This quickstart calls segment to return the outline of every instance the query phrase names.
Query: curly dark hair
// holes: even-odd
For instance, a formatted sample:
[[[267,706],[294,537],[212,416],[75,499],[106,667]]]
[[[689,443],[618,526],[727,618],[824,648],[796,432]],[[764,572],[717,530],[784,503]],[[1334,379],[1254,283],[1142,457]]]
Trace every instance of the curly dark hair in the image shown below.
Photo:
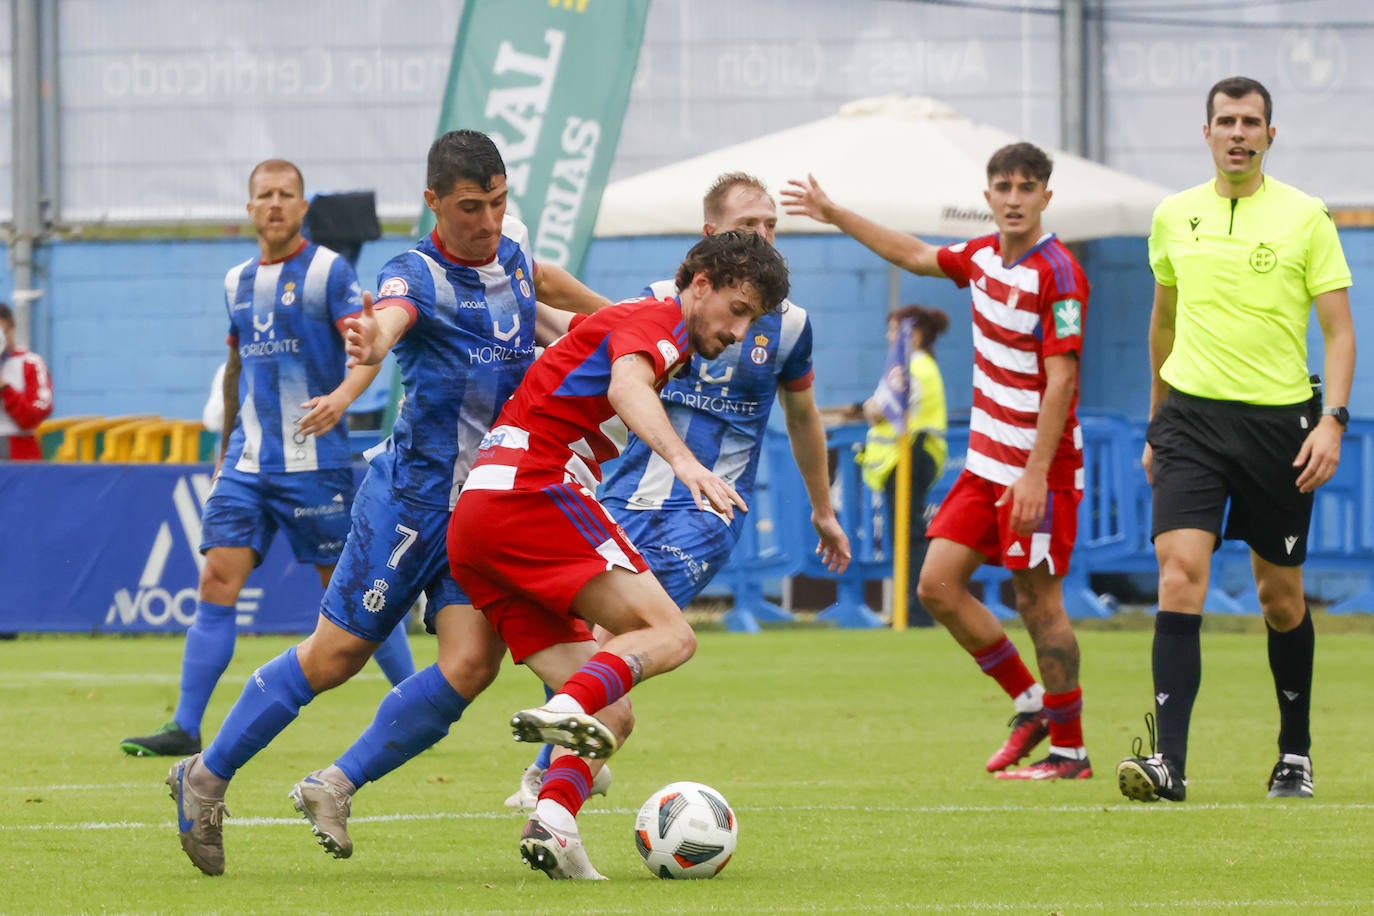
[[[787,265],[781,254],[760,235],[752,232],[731,230],[704,237],[692,247],[678,269],[675,280],[678,289],[687,289],[697,272],[704,272],[715,290],[738,284],[749,283],[759,290],[765,313],[776,311],[781,307],[789,292],[789,278]]]
[[[504,161],[496,145],[486,134],[476,130],[462,129],[445,133],[433,142],[428,153],[426,187],[440,197],[447,196],[460,181],[471,181],[486,191],[490,191],[495,177],[507,175]]]

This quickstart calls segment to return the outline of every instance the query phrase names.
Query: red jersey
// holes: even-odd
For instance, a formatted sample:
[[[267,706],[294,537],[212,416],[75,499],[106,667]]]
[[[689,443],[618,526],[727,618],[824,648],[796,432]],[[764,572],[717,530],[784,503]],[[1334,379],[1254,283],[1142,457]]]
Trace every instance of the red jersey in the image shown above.
[[[42,458],[40,444],[31,432],[53,413],[53,393],[50,379],[45,363],[38,355],[21,348],[15,348],[0,354],[0,459],[21,460],[37,460]]]
[[[601,478],[600,464],[618,455],[626,442],[626,431],[607,398],[613,362],[626,354],[641,353],[653,363],[656,388],[661,388],[690,358],[688,338],[679,301],[644,298],[619,303],[589,315],[574,316],[568,334],[546,350],[533,364],[484,439],[463,490],[534,489],[574,481],[594,492]]]
[[[975,475],[1001,485],[1009,485],[1021,476],[1035,440],[1037,423],[1046,386],[1045,357],[1081,352],[1083,321],[1088,299],[1087,279],[1075,258],[1052,233],[1041,238],[1029,252],[1012,265],[1003,265],[998,234],[993,234],[939,249],[938,262],[942,271],[960,286],[969,286],[972,297],[974,360],[973,398],[966,469]],[[1077,389],[1046,479],[1050,489],[1083,489],[1082,434],[1076,417]]]

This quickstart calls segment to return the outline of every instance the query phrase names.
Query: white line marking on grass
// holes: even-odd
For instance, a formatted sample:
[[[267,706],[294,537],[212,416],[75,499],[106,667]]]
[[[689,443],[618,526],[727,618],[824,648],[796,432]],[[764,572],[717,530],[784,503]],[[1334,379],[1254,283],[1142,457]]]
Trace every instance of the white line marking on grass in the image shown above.
[[[79,784],[35,786],[3,786],[4,791],[32,793],[47,793],[59,791],[106,790],[149,789],[151,784],[145,782],[136,782],[132,783],[106,784]]]
[[[1150,809],[1122,804],[1107,808],[1100,805],[1066,806],[918,806],[900,807],[830,806],[737,806],[738,812],[867,812],[902,814],[987,813],[1023,812],[1038,813],[1049,811],[1092,814],[1106,811],[1167,810],[1173,811],[1262,810],[1290,813],[1318,810],[1359,811],[1374,809],[1374,803],[1281,805],[1256,803],[1247,804],[1185,805]],[[398,813],[351,817],[349,823],[376,823],[457,820],[513,819],[527,817],[525,812],[504,810],[481,812],[432,812],[412,814]],[[0,833],[8,831],[57,831],[166,829],[170,822],[153,823],[122,821],[67,824],[0,825]],[[232,817],[228,820],[236,827],[297,826],[304,822],[302,817]],[[582,816],[623,816],[636,814],[639,809],[614,808],[610,809],[584,809]],[[91,788],[117,788],[126,786],[103,786]]]
[[[162,684],[175,685],[180,683],[180,674],[173,672],[123,672],[77,671],[64,670],[31,673],[0,675],[0,689],[21,689],[43,683],[77,684],[99,686],[112,686],[132,684]],[[364,672],[354,676],[349,681],[375,681],[385,679],[380,672]]]
[[[179,675],[174,673],[130,672],[128,673],[65,671],[32,672],[21,675],[12,674],[0,677],[0,689],[20,689],[34,686],[41,683],[56,683],[106,685],[141,684],[179,684]]]

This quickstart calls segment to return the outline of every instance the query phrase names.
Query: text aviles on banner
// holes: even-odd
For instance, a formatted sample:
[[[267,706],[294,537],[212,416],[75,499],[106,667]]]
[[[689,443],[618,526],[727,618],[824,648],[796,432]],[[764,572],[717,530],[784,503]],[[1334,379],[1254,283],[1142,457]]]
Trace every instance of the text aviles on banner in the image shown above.
[[[463,128],[480,130],[493,137],[505,160],[510,193],[508,211],[529,227],[537,261],[555,264],[576,274],[580,271],[614,155],[640,49],[649,0],[468,0],[460,23],[437,133]],[[425,208],[420,225],[423,233],[433,228],[433,215]]]

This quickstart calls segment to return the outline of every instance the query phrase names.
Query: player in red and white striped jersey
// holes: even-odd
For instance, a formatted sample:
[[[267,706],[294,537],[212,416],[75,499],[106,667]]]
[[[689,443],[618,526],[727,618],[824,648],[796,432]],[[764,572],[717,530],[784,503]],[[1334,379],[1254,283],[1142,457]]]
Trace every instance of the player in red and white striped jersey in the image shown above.
[[[1074,544],[1083,477],[1081,434],[1076,417],[1078,370],[1088,286],[1081,267],[1061,241],[1043,229],[1041,217],[1052,196],[1048,184],[1053,165],[1043,151],[1029,143],[1015,143],[996,151],[987,163],[987,198],[998,232],[943,248],[877,224],[832,202],[811,176],[780,192],[787,211],[834,225],[894,264],[921,275],[947,278],[970,288],[975,352],[970,441],[966,465],[927,531],[931,544],[920,576],[919,599],[1014,701],[1011,736],[986,765],[1002,779],[1089,778],[1092,774],[1082,736],[1078,646],[1063,604],[1062,583]],[[997,618],[968,590],[972,574],[984,563],[1003,566],[1012,572],[1017,608],[1033,641],[1044,686],[1036,682]],[[1048,736],[1049,756],[1024,768],[1008,770]]]

